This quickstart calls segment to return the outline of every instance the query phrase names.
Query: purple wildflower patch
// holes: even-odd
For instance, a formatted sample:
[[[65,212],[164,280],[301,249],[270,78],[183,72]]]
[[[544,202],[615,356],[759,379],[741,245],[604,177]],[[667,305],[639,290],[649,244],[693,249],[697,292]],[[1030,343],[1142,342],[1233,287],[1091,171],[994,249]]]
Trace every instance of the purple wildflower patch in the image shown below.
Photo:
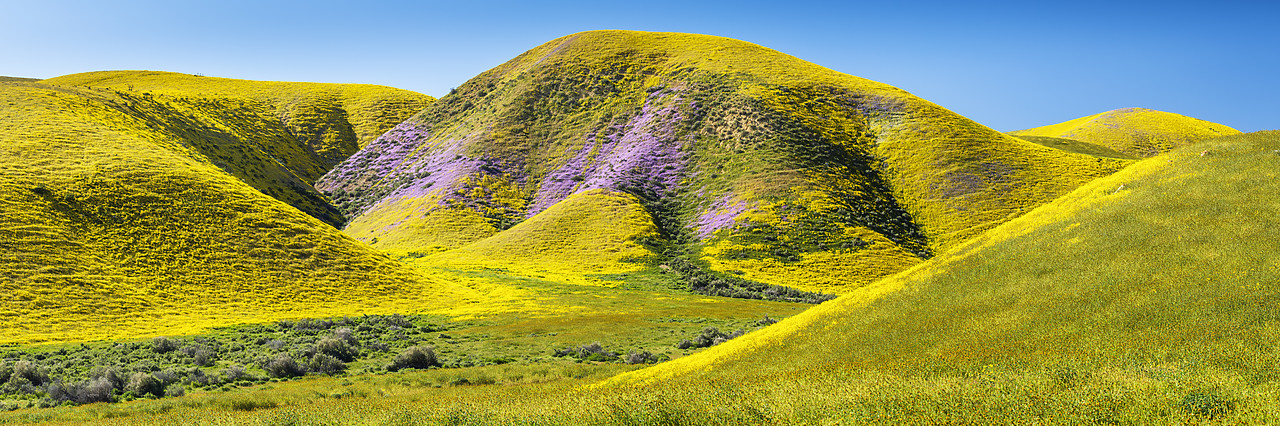
[[[580,150],[565,164],[547,174],[534,197],[528,216],[536,214],[574,193],[596,188],[619,189],[628,188],[646,194],[667,195],[678,185],[685,168],[685,154],[682,150],[684,142],[677,139],[675,126],[683,118],[677,106],[681,100],[679,96],[659,90],[648,96],[640,114],[621,126],[610,128],[608,133],[602,136],[603,131],[590,134]]]
[[[733,194],[727,194],[714,202],[706,210],[701,213],[696,221],[691,224],[700,240],[708,240],[716,231],[733,228],[739,215],[755,208],[754,204],[741,200],[735,200]]]

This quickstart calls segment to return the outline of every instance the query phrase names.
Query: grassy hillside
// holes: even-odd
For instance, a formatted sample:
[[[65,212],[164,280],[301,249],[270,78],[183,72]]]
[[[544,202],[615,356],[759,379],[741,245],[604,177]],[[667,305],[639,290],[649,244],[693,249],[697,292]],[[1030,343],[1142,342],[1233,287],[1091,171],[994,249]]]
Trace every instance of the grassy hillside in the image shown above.
[[[604,371],[557,377],[522,366],[304,382],[238,393],[203,395],[170,403],[171,412],[157,402],[64,411],[53,419],[111,418],[129,424],[219,419],[242,425],[267,421],[318,422],[370,422],[504,424],[1060,424],[1270,424],[1280,421],[1278,355],[1280,254],[1271,249],[1280,241],[1280,205],[1273,196],[1280,188],[1280,130],[1219,138],[1147,159],[1089,184],[901,273],[757,331],[690,356],[603,379]],[[489,385],[459,384],[462,377],[485,377]]]
[[[38,82],[0,82],[0,262],[0,342],[83,340],[191,332],[219,324],[264,321],[301,314],[330,315],[383,310],[407,305],[426,310],[445,285],[429,280],[342,234],[329,225],[268,195],[298,201],[272,189],[297,185],[299,197],[307,195],[304,177],[282,163],[309,156],[285,157],[293,137],[258,114],[264,105],[245,97],[191,97],[73,85]],[[315,205],[328,205],[311,190]],[[227,171],[248,173],[252,178],[243,178]],[[277,180],[282,174],[295,180]]]
[[[1279,340],[1280,256],[1273,248],[1280,240],[1280,204],[1273,195],[1280,189],[1280,132],[1270,131],[1220,138],[1149,159],[1081,188],[912,269],[812,309],[762,331],[694,356],[614,378],[612,384],[651,383],[664,390],[689,384],[751,383],[767,396],[780,394],[774,386],[815,382],[811,395],[837,390],[813,401],[837,415],[869,420],[920,416],[934,421],[1065,422],[1163,422],[1210,417],[1245,423],[1274,421],[1280,413],[1273,396],[1280,378],[1273,366],[1280,362],[1271,342]]]
[[[1080,118],[1052,125],[1011,132],[1009,134],[1020,137],[1051,137],[1073,139],[1079,142],[1101,146],[1128,155],[1139,157],[1149,157],[1202,140],[1241,133],[1227,126],[1176,114],[1142,108],[1123,108]]]
[[[908,270],[764,328],[693,355],[604,379],[611,369],[550,373],[548,368],[522,365],[308,381],[226,394],[206,394],[165,403],[151,401],[41,413],[14,413],[13,419],[77,421],[103,419],[131,424],[220,420],[236,424],[268,422],[331,423],[604,424],[1271,424],[1280,421],[1278,362],[1280,254],[1272,249],[1280,240],[1280,204],[1273,195],[1280,190],[1280,130],[1219,138],[1143,160],[1113,175],[1094,181]]]
[[[373,142],[316,183],[352,219],[345,232],[382,249],[426,253],[454,249],[494,236],[584,190],[607,189],[633,194],[653,217],[660,237],[648,243],[658,253],[688,253],[708,267],[761,282],[839,293],[901,270],[1129,162],[1049,148],[996,132],[896,88],[830,70],[760,46],[724,38],[689,34],[595,31],[558,38],[480,75]],[[582,223],[574,232],[589,235],[603,230]]]
[[[341,226],[347,219],[312,187],[316,179],[371,140],[432,102],[429,96],[383,86],[249,81],[150,71],[108,71],[76,74],[39,81],[42,85],[72,88],[91,88],[80,93],[90,94],[142,123],[133,132],[159,132],[190,146],[197,156],[267,194],[335,226]]]

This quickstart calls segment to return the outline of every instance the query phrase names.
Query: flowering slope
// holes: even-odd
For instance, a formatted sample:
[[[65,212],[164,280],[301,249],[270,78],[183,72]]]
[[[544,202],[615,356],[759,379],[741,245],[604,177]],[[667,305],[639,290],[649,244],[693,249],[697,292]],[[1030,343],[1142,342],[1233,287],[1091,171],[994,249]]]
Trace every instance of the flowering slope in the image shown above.
[[[844,292],[900,270],[1130,162],[1053,149],[1004,135],[896,88],[824,68],[754,44],[714,36],[594,30],[550,41],[474,78],[336,167],[315,185],[352,218],[345,232],[384,250],[426,253],[455,249],[502,232],[579,192],[601,189],[632,193],[656,220],[659,236],[648,245],[663,253],[673,247],[692,252],[711,268],[765,283],[829,292]],[[602,232],[584,223],[575,233]]]
[[[1113,175],[1099,179],[912,268],[762,330],[702,353],[614,378],[614,383],[660,383],[662,388],[677,389],[687,383],[835,383],[842,388],[875,387],[896,405],[873,411],[930,416],[975,416],[999,423],[1031,423],[1036,416],[1049,419],[1109,417],[1123,423],[1158,416],[1275,416],[1275,369],[1280,356],[1272,344],[1280,338],[1276,312],[1280,312],[1280,252],[1270,249],[1280,243],[1280,205],[1273,195],[1280,190],[1280,131],[1222,137],[1141,161]],[[878,398],[852,392],[848,415],[858,415]],[[984,402],[948,412],[944,406],[960,398]],[[1204,399],[1219,401],[1212,413],[1187,403]]]
[[[96,89],[96,93],[111,99],[108,104],[142,123],[146,130],[161,133],[186,145],[210,163],[267,194],[335,226],[341,226],[346,219],[311,185],[332,167],[393,126],[428,105],[433,100],[429,96],[384,86],[250,81],[151,71],[107,71],[75,74],[40,81],[47,86]]]
[[[281,201],[300,199],[272,189],[298,184],[295,195],[306,194],[305,173],[323,173],[308,151],[292,158],[291,134],[259,115],[268,104],[239,97],[195,97],[40,82],[9,81],[0,84],[0,342],[60,341],[187,333],[213,326],[304,315],[338,315],[410,305],[422,310],[444,288],[350,238],[317,218]],[[274,152],[272,165],[258,161]],[[290,176],[295,180],[273,181],[275,176]],[[322,197],[312,194],[318,205],[326,205]]]

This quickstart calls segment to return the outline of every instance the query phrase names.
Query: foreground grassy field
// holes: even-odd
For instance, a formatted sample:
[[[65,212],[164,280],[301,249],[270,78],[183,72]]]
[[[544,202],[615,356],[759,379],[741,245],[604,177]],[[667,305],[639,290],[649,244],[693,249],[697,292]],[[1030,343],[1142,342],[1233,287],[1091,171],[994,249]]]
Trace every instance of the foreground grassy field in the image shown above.
[[[230,423],[363,424],[509,424],[614,424],[1013,423],[1182,423],[1265,424],[1280,421],[1280,369],[1273,342],[1280,340],[1276,305],[1280,257],[1271,248],[1280,238],[1280,206],[1273,197],[1280,158],[1280,132],[1264,132],[1217,139],[1139,162],[1119,173],[1090,184],[917,267],[758,331],[695,355],[599,380],[589,374],[527,385],[528,370],[488,370],[494,385],[449,385],[448,370],[364,379],[352,378],[352,397],[328,398],[342,379],[328,379],[236,394],[118,406],[10,414],[51,420],[114,416],[125,422],[221,421]],[[273,398],[297,398],[297,405],[272,405]],[[520,378],[500,384],[502,375]]]

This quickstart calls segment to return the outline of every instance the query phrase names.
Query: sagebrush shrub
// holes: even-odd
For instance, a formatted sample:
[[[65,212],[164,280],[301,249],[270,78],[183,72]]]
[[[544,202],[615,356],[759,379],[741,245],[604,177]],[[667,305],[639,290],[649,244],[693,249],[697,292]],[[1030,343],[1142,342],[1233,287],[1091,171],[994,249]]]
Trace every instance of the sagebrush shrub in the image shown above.
[[[348,343],[348,341],[337,337],[326,337],[318,341],[314,347],[315,354],[323,354],[340,360],[344,362],[350,362],[355,360],[359,355],[359,351]]]
[[[161,381],[151,374],[140,372],[135,372],[130,377],[124,389],[126,392],[130,392],[137,397],[148,395],[159,397],[164,395],[164,386]]]
[[[178,348],[178,343],[164,336],[160,336],[153,338],[151,342],[153,351],[157,353],[166,353],[174,351]]]
[[[347,365],[342,361],[335,357],[325,353],[318,353],[312,357],[310,364],[310,370],[322,374],[331,375],[341,373],[347,369]]]
[[[39,386],[48,383],[48,373],[45,369],[34,363],[23,360],[15,363],[12,368],[12,372],[8,381],[13,382],[15,378],[23,379],[32,385]]]
[[[425,345],[417,345],[409,348],[405,351],[395,357],[392,362],[386,369],[390,371],[397,371],[404,368],[426,369],[426,368],[442,366],[434,351],[434,347]]]
[[[293,357],[287,354],[279,354],[261,367],[272,377],[277,378],[284,378],[301,376],[307,373],[306,368],[296,362]]]

